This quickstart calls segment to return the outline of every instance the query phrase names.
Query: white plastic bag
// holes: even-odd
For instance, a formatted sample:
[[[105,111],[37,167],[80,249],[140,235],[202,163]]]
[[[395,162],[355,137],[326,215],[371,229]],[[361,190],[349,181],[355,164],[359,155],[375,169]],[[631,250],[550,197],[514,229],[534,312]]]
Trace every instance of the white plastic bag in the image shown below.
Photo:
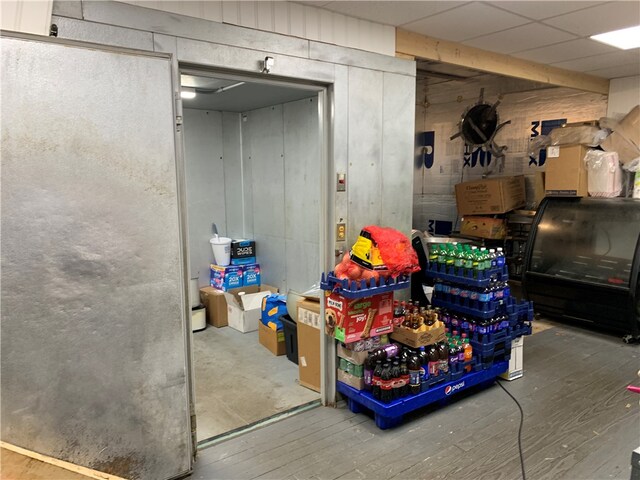
[[[622,189],[622,172],[619,161],[617,152],[607,152],[596,150],[589,150],[586,154],[584,159],[588,173],[587,177],[588,191],[589,195],[595,197],[615,197],[620,196]]]

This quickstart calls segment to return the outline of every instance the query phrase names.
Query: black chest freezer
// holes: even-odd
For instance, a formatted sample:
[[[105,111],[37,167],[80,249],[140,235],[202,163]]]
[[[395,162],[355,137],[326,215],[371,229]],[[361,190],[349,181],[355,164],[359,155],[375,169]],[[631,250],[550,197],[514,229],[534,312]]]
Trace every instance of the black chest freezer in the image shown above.
[[[640,200],[623,198],[604,199],[600,198],[561,198],[547,197],[538,209],[528,241],[525,256],[523,287],[527,299],[533,300],[537,311],[553,316],[591,323],[603,330],[624,335],[626,341],[639,338],[640,302],[639,280],[640,256]]]

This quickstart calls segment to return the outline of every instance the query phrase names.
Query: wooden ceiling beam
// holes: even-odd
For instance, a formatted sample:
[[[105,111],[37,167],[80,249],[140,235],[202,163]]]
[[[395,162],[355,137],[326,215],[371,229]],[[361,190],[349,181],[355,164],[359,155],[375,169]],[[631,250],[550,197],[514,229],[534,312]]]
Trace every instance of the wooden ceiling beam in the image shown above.
[[[542,64],[504,54],[492,52],[454,42],[441,40],[396,28],[396,56],[402,58],[413,57],[417,60],[424,59],[460,66],[486,72],[585,91],[608,95],[609,89],[609,80],[591,75]]]

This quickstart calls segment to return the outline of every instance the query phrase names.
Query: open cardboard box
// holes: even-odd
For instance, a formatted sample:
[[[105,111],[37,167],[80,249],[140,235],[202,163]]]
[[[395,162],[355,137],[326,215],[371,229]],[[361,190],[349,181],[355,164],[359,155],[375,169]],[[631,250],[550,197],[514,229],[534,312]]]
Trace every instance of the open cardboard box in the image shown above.
[[[244,333],[258,330],[258,323],[260,323],[262,299],[272,293],[278,293],[278,288],[266,284],[261,286],[252,286],[235,289],[231,292],[224,292],[227,305],[228,326]]]

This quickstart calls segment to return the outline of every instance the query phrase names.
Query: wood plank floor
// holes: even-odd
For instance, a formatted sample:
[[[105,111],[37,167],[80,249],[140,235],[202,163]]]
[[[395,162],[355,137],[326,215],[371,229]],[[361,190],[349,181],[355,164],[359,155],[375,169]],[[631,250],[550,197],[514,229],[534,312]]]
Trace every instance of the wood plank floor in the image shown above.
[[[516,405],[499,386],[495,386],[465,397],[443,408],[430,408],[414,413],[402,426],[381,432],[367,415],[350,413],[345,407],[314,409],[201,451],[191,479],[443,479],[521,479],[517,442],[519,413]],[[551,322],[540,322],[552,328],[538,328],[537,333],[525,339],[524,352],[525,377],[503,384],[520,402],[525,414],[522,439],[527,479],[629,479],[631,451],[640,445],[640,409],[638,396],[625,391],[626,384],[640,384],[637,374],[640,364],[640,347],[622,344],[621,339]]]
[[[9,450],[2,448],[0,450],[0,480],[89,480],[89,477],[31,458]]]

